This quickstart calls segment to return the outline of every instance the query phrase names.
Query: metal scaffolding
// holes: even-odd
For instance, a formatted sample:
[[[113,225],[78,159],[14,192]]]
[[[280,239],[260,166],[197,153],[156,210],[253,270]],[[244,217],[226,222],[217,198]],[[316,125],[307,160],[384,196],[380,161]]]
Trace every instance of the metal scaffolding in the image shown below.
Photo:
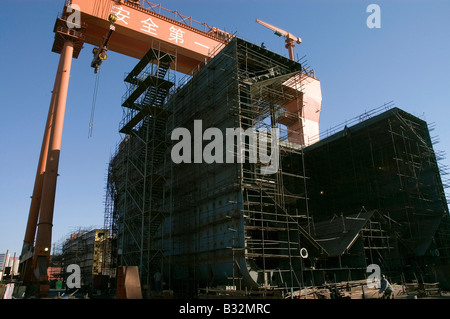
[[[303,135],[305,97],[304,84],[314,77],[314,72],[293,61],[235,37],[213,59],[207,60],[178,82],[171,72],[176,70],[176,52],[169,47],[150,50],[125,79],[128,88],[123,100],[124,114],[120,129],[124,136],[110,162],[108,173],[105,225],[117,240],[117,265],[138,266],[142,284],[147,295],[152,293],[153,273],[161,271],[166,288],[193,296],[203,287],[228,287],[234,290],[291,290],[333,281],[365,278],[367,264],[378,263],[391,273],[405,277],[424,273],[424,266],[438,254],[446,260],[449,255],[448,210],[438,166],[426,123],[388,104],[330,131],[329,137]],[[179,152],[177,162],[173,156],[174,150]]]
[[[169,113],[163,107],[169,91],[173,85],[173,75],[171,69],[175,65],[176,53],[172,48],[164,47],[164,51],[151,48],[125,79],[128,87],[123,99],[123,119],[120,124],[120,130],[125,136],[110,164],[107,189],[109,194],[107,200],[108,206],[105,221],[115,228],[117,239],[118,265],[135,265],[139,266],[141,281],[147,288],[151,283],[152,278],[151,274],[161,269],[163,256],[161,248],[155,246],[153,240],[155,232],[159,227],[167,212],[164,208],[165,199],[164,186],[167,177],[164,175],[165,155],[167,147],[166,134],[166,125]]]
[[[442,260],[448,259],[448,245],[444,243],[448,227],[448,208],[439,168],[426,122],[395,107],[390,103],[370,112],[370,116],[362,116],[355,120],[352,125],[339,128],[325,139],[305,149],[305,157],[308,174],[314,177],[309,183],[311,213],[316,221],[328,220],[331,214],[342,213],[347,215],[363,207],[368,210],[379,210],[389,223],[392,234],[398,242],[398,248],[377,252],[382,258],[378,262],[384,265],[386,270],[397,276],[416,277],[425,276],[429,264],[440,265]],[[374,259],[374,254],[366,255],[368,264]],[[390,247],[387,243],[387,237],[383,236],[384,240],[382,247]],[[371,252],[373,248],[366,245],[364,250]]]
[[[302,162],[303,146],[289,141],[289,131],[278,120],[288,116],[283,108],[285,104],[296,100],[301,104],[301,79],[307,73],[300,64],[242,40],[235,39],[215,57],[181,80],[171,92],[169,99],[155,99],[151,103],[150,96],[156,97],[159,91],[167,92],[171,85],[160,73],[162,67],[169,72],[169,62],[176,66],[176,55],[163,50],[149,52],[126,78],[126,82],[131,84],[124,98],[124,115],[120,131],[126,134],[111,162],[108,177],[105,223],[117,229],[120,264],[139,266],[142,282],[150,288],[152,273],[161,268],[170,288],[174,282],[192,292],[200,285],[221,284],[243,287],[251,284],[264,287],[302,285],[299,267],[306,248],[300,243],[304,240],[309,248],[320,249],[300,224],[300,219],[308,218],[306,177],[297,173],[295,160]],[[194,160],[198,153],[190,154],[194,163],[173,163],[170,151],[175,142],[170,140],[170,133],[181,127],[194,133],[196,120],[201,120],[203,132],[209,128],[218,128],[224,135],[229,128],[256,133],[264,132],[267,149],[277,146],[277,169],[271,174],[262,173],[269,164],[256,156],[256,161],[251,161],[251,152],[257,141],[239,134],[232,139],[244,142],[227,150],[225,137],[223,160],[210,163]],[[252,280],[248,274],[244,278],[242,260],[251,264]],[[218,276],[215,267],[223,267],[225,275]],[[291,116],[301,123],[300,110]],[[148,72],[141,72],[151,62]],[[298,157],[287,159],[287,153]],[[201,153],[207,143],[202,141]]]
[[[109,257],[111,250],[111,237],[109,229],[96,229],[93,227],[80,227],[67,234],[54,248],[54,254],[52,257],[52,264],[53,278],[58,278],[67,284],[67,278],[72,274],[72,270],[67,267],[75,265],[80,266],[80,283],[85,292],[91,292],[97,289],[101,290],[106,289],[106,283],[99,278],[106,277],[115,272],[114,265],[111,265]]]

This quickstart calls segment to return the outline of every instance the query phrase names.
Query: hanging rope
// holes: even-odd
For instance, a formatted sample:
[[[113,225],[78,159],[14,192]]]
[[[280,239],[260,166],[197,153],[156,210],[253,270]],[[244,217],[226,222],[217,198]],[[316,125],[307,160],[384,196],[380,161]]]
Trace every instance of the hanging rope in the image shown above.
[[[88,138],[92,137],[93,127],[94,116],[95,110],[96,102],[98,91],[98,90],[100,75],[101,68],[98,69],[100,70],[96,73],[96,77],[94,87],[93,102],[92,100],[91,114],[89,126]]]

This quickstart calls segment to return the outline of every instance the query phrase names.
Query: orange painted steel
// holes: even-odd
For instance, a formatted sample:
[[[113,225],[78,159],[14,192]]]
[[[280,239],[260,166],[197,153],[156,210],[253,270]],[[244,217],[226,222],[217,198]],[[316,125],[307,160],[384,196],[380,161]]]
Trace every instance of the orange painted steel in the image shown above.
[[[43,281],[47,281],[47,268],[49,264],[52,234],[52,227],[54,206],[61,144],[64,119],[71,66],[74,49],[74,45],[72,41],[66,39],[60,59],[61,61],[57,76],[59,81],[54,106],[54,110],[48,149],[48,153],[42,187],[42,196],[40,206],[39,220],[36,237],[36,242],[32,267],[38,271],[35,275],[36,280]]]
[[[294,61],[294,51],[295,43],[299,44],[302,42],[301,38],[297,37],[291,33],[270,24],[261,20],[257,19],[256,22],[276,32],[274,33],[280,36],[284,36],[286,39],[286,46],[285,46],[288,50],[289,54],[289,58]]]
[[[68,37],[63,46],[56,77],[45,130],[34,188],[32,203],[30,209],[27,226],[21,258],[22,266],[22,279],[25,284],[30,284],[33,282],[44,282],[48,280],[47,275],[47,269],[49,262],[51,246],[53,213],[54,207],[59,160],[66,103],[69,83],[71,64],[74,52],[74,42]],[[36,237],[34,251],[31,247],[34,241],[35,234]],[[47,285],[41,285],[40,288],[45,287]]]
[[[58,173],[58,169],[61,146],[62,134],[64,122],[65,111],[72,59],[74,50],[72,41],[66,41],[61,56],[62,62],[60,72],[60,81],[55,103],[54,110],[52,128],[49,143],[48,155],[43,183],[43,189],[40,210],[40,215],[36,240],[37,243],[40,243],[40,247],[36,247],[35,251],[39,254],[49,250],[51,246],[51,232],[48,231],[52,224],[53,211],[56,188],[56,181]]]
[[[32,198],[20,261],[21,275],[23,283],[27,285],[48,280],[46,271],[49,261],[51,243],[53,212],[59,161],[62,133],[72,58],[77,57],[83,45],[83,36],[84,26],[77,29],[68,28],[66,20],[57,19],[54,27],[55,39],[52,51],[61,54],[54,84],[41,150]],[[43,288],[49,285],[42,285]]]
[[[60,80],[60,74],[59,70],[61,69],[62,59],[60,59],[56,78],[55,79],[54,87],[52,93],[51,102],[48,113],[41,149],[35,181],[31,203],[28,222],[24,240],[24,249],[21,254],[24,254],[34,243],[34,242],[39,215],[39,210],[40,206],[44,175],[47,161],[48,150],[53,117],[54,108],[57,90]]]
[[[322,98],[320,81],[314,77],[301,72],[284,83],[287,88],[299,91],[298,98],[295,99],[283,106],[285,110],[285,114],[281,114],[278,120],[281,124],[286,125],[288,132],[289,141],[298,144],[308,146],[317,141],[316,139],[320,132],[319,129],[319,123],[321,112]]]
[[[320,81],[316,79],[313,72],[300,73],[289,80],[284,84],[288,88],[296,90],[300,93],[298,98],[284,105],[285,113],[279,117],[279,122],[287,127],[288,131],[288,137],[289,141],[298,144],[307,146],[317,141],[317,136],[319,136],[319,122],[321,110],[322,100]],[[296,43],[300,44],[302,39],[282,29],[261,20],[257,19],[256,22],[274,31],[276,35],[285,37],[286,47],[288,50],[290,59],[294,61],[294,48]]]
[[[75,12],[74,8],[78,8],[81,15],[81,22],[87,25],[85,33],[85,42],[96,46],[101,44],[110,24],[108,18],[111,13],[117,17],[115,24],[115,30],[110,39],[108,45],[109,50],[139,59],[152,47],[156,48],[160,45],[174,48],[177,54],[177,71],[184,73],[189,73],[200,63],[212,57],[232,36],[225,32],[212,27],[208,32],[202,31],[192,26],[147,9],[143,8],[136,4],[130,2],[109,0],[73,0],[68,2],[65,8],[65,12]]]
[[[21,255],[20,273],[22,274],[22,279],[24,283],[28,284],[33,281],[32,274],[32,262],[24,262],[32,257],[32,250],[34,243],[39,216],[39,212],[41,203],[41,198],[45,171],[47,160],[53,116],[57,90],[60,82],[60,70],[62,66],[62,59],[60,59],[52,93],[51,102],[48,113],[41,149],[40,156],[38,164],[30,207],[27,225]]]
[[[55,40],[52,51],[61,54],[60,60],[43,140],[24,243],[23,253],[32,254],[31,266],[26,262],[26,271],[22,278],[34,278],[45,292],[48,286],[41,282],[48,282],[47,271],[50,256],[55,198],[62,135],[72,59],[77,58],[84,43],[98,46],[104,42],[106,32],[110,29],[109,15],[113,14],[117,19],[114,24],[114,32],[108,39],[108,50],[140,59],[152,48],[158,49],[162,47],[174,52],[176,56],[176,70],[187,74],[217,54],[233,36],[216,28],[211,28],[207,31],[202,31],[187,24],[141,7],[137,4],[120,0],[72,0],[65,3],[63,19],[57,19],[55,26]],[[293,47],[295,42],[300,43],[301,38],[295,38],[288,33],[284,33],[290,57],[293,61]],[[312,92],[315,100],[319,101],[314,110],[314,118],[320,113],[321,94],[315,88]],[[72,13],[79,14],[81,24],[76,28],[70,27],[68,23]],[[297,102],[293,102],[287,111],[298,110]],[[30,249],[36,234],[34,252]],[[300,143],[296,135],[289,138]],[[315,125],[318,119],[312,118],[311,123]],[[285,32],[279,28],[278,32]]]
[[[113,14],[116,18],[114,32],[108,42],[108,49],[122,54],[140,59],[152,47],[159,48],[163,45],[176,51],[177,57],[176,71],[187,73],[214,56],[232,36],[215,28],[209,28],[208,33],[181,22],[143,8],[136,4],[130,2],[107,0],[73,0],[65,2],[63,18],[55,20],[55,40],[51,51],[61,54],[51,99],[35,181],[21,257],[21,273],[24,284],[29,285],[37,282],[41,293],[48,292],[48,280],[47,269],[49,262],[51,247],[54,207],[63,127],[72,59],[77,58],[85,42],[96,46],[102,43],[106,32],[110,27],[109,15]],[[82,23],[75,25],[66,19],[70,18],[72,13],[79,14]]]

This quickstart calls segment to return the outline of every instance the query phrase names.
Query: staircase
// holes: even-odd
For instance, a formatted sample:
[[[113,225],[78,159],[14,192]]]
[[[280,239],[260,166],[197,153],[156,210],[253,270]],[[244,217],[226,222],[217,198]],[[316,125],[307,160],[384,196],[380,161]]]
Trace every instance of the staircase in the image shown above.
[[[131,84],[133,89],[128,92],[123,102],[122,106],[130,109],[127,115],[125,115],[121,125],[120,133],[128,134],[148,115],[155,116],[166,112],[163,108],[164,102],[173,84],[173,83],[164,79],[174,58],[172,55],[166,54],[156,50],[152,49],[145,55],[146,64],[141,61],[125,79],[125,81]],[[155,74],[145,74],[141,76],[142,72],[152,60],[156,62],[156,68],[152,68]],[[137,101],[144,95],[140,102]]]
[[[166,126],[169,113],[163,106],[173,83],[165,79],[171,64],[174,60],[174,56],[151,48],[124,80],[132,86],[124,97],[122,105],[125,110],[123,119],[120,126],[120,132],[128,135],[127,184],[126,195],[132,203],[126,213],[128,217],[127,226],[128,238],[133,238],[133,246],[124,247],[124,254],[129,254],[128,259],[134,263],[127,266],[139,265],[140,269],[141,280],[144,284],[151,281],[154,272],[161,269],[163,255],[162,250],[156,247],[155,238],[165,217],[163,206],[165,179],[164,173],[165,157],[168,146],[166,139]]]

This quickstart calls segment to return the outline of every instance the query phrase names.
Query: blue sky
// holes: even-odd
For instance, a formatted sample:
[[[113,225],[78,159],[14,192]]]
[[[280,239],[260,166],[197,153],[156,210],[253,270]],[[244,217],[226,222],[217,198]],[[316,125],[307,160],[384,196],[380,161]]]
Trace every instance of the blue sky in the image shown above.
[[[162,6],[229,32],[257,44],[265,43],[266,47],[275,52],[287,56],[283,38],[276,37],[273,32],[255,22],[257,18],[280,27],[301,37],[303,42],[294,49],[298,57],[306,56],[309,67],[313,68],[321,82],[323,99],[320,129],[325,130],[390,101],[394,101],[396,106],[435,124],[432,136],[438,136],[440,141],[434,149],[448,153],[450,146],[450,106],[448,94],[450,86],[450,2],[445,0],[398,0],[380,1],[349,0],[345,1],[261,0],[193,1],[168,0],[161,2]],[[59,56],[51,52],[55,19],[63,10],[64,0],[36,0],[27,2],[7,1],[2,3],[2,17],[0,21],[0,66],[1,124],[0,189],[0,252],[20,252],[23,240],[42,138]],[[121,137],[117,130],[122,116],[121,99],[125,91],[124,74],[133,68],[138,61],[112,52],[102,66],[95,110],[93,136],[88,138],[89,125],[94,91],[95,76],[91,67],[92,46],[86,44],[78,59],[73,61],[62,143],[54,216],[53,239],[56,243],[78,227],[103,226],[107,163]],[[366,7],[373,2],[381,7],[381,29],[368,29]],[[441,164],[449,166],[449,159],[444,159]]]

